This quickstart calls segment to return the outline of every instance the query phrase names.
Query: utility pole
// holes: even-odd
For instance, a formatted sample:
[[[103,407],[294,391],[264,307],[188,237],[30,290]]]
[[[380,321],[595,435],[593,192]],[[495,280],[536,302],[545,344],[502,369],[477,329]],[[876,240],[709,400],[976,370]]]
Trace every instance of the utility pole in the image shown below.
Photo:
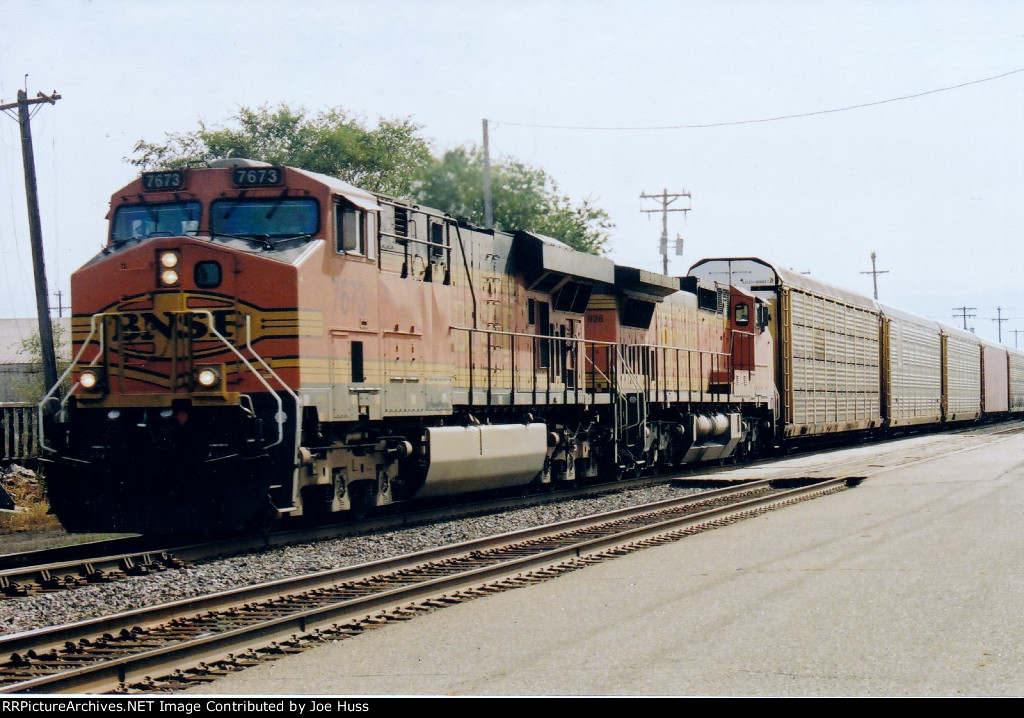
[[[955,317],[960,316],[963,320],[963,327],[965,331],[968,330],[967,321],[968,317],[973,318],[977,315],[973,313],[978,308],[974,307],[962,307],[958,308],[954,308],[953,311],[958,312],[953,315]]]
[[[1009,318],[1001,318],[1001,307],[997,307],[997,317],[990,320],[997,322],[998,330],[998,340],[1001,344],[1002,341],[1001,334],[1001,329],[1002,323],[1009,321]]]
[[[1015,340],[1015,348],[1018,348],[1018,338],[1020,334],[1024,333],[1024,330],[1012,330],[1010,331],[1014,334]]]
[[[63,292],[59,290],[53,294],[58,298],[58,318],[63,318],[63,309],[65,308],[62,302]]]
[[[57,384],[57,372],[52,327],[49,312],[49,304],[42,238],[35,169],[30,123],[31,115],[28,107],[42,103],[53,104],[62,97],[55,92],[48,96],[39,91],[36,98],[29,100],[26,91],[18,90],[16,103],[0,105],[0,109],[14,116],[10,111],[17,107],[17,118],[20,126],[26,193],[35,284],[35,289],[44,382],[47,389]]]
[[[482,119],[483,141],[483,179],[485,226],[486,229],[493,229],[493,213],[490,169],[488,119]]]
[[[691,194],[685,191],[671,194],[665,189],[661,194],[649,195],[645,193],[640,194],[640,199],[651,199],[658,200],[661,205],[661,209],[640,209],[644,213],[662,212],[662,232],[660,240],[660,253],[663,259],[663,274],[668,275],[668,245],[667,216],[669,212],[689,212],[691,207],[670,209],[669,205],[683,197],[691,200]],[[681,249],[681,238],[677,238],[677,247]],[[678,250],[676,254],[682,254]]]
[[[874,293],[874,299],[878,301],[878,295],[877,276],[880,274],[888,273],[888,270],[876,270],[876,252],[871,252],[872,271],[862,271],[861,274],[869,274],[873,275]]]

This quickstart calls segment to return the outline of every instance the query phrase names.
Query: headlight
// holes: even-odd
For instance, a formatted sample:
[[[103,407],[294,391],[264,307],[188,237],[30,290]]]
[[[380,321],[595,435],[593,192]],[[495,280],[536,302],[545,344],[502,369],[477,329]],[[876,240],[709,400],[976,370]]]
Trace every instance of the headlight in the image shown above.
[[[83,389],[90,391],[97,390],[101,384],[101,374],[99,370],[95,369],[85,369],[79,377],[79,383]]]
[[[216,368],[210,367],[204,367],[198,371],[196,378],[199,385],[204,388],[213,388],[219,386],[220,373]]]
[[[176,250],[159,250],[157,254],[158,282],[162,286],[174,286],[178,285],[180,281],[179,266],[181,262],[180,251]]]

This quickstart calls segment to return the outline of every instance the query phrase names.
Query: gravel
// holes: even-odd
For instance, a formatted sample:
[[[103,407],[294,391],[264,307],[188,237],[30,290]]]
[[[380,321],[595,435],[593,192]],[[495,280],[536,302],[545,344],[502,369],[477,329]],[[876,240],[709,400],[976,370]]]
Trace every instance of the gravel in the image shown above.
[[[93,618],[142,607],[185,599],[237,587],[362,563],[487,536],[643,503],[678,497],[693,490],[662,485],[618,492],[594,498],[569,499],[541,506],[373,534],[298,545],[205,562],[186,569],[172,570],[106,584],[84,586],[76,589],[12,599],[0,599],[0,636]]]

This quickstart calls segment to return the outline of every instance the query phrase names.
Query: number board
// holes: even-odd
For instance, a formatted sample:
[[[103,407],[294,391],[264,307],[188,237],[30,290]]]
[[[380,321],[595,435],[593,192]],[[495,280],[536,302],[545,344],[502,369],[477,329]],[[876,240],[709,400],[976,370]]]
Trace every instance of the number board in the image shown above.
[[[143,189],[146,191],[159,191],[180,190],[185,188],[185,174],[184,170],[174,170],[172,171],[146,172],[142,174]]]
[[[252,186],[272,186],[282,184],[284,175],[283,168],[277,167],[260,167],[258,168],[246,167],[233,168],[232,175],[233,183],[237,186],[249,187]]]

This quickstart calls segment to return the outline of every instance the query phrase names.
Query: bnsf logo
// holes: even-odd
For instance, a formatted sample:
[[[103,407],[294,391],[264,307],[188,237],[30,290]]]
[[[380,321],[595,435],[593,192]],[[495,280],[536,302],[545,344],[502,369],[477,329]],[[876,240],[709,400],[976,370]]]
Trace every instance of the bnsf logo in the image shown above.
[[[152,359],[181,359],[188,356],[202,357],[229,351],[217,334],[234,345],[239,337],[244,341],[244,330],[238,331],[239,322],[244,326],[244,315],[230,298],[204,293],[157,293],[126,298],[107,310],[103,318],[106,341],[111,349],[128,357]],[[191,311],[185,307],[202,307]]]
[[[187,342],[192,344],[192,356],[206,356],[228,350],[223,343],[210,329],[210,320],[206,314],[175,312],[138,311],[134,312],[119,312],[108,319],[107,331],[112,344],[122,347],[126,355],[164,357],[183,354]],[[233,309],[211,309],[213,328],[223,337],[234,345],[237,312]],[[177,345],[177,351],[172,351],[172,345]]]
[[[103,325],[103,335],[110,350],[125,357],[143,360],[184,360],[189,357],[199,358],[232,352],[223,341],[237,348],[246,343],[246,325],[250,327],[252,344],[268,339],[297,338],[299,327],[298,311],[294,308],[264,309],[220,295],[193,293],[155,293],[126,298],[105,310],[97,326]],[[79,315],[74,319],[74,341],[79,346],[90,333],[91,317]],[[315,335],[322,335],[322,319],[318,316],[308,326]],[[91,342],[99,341],[95,334]]]

